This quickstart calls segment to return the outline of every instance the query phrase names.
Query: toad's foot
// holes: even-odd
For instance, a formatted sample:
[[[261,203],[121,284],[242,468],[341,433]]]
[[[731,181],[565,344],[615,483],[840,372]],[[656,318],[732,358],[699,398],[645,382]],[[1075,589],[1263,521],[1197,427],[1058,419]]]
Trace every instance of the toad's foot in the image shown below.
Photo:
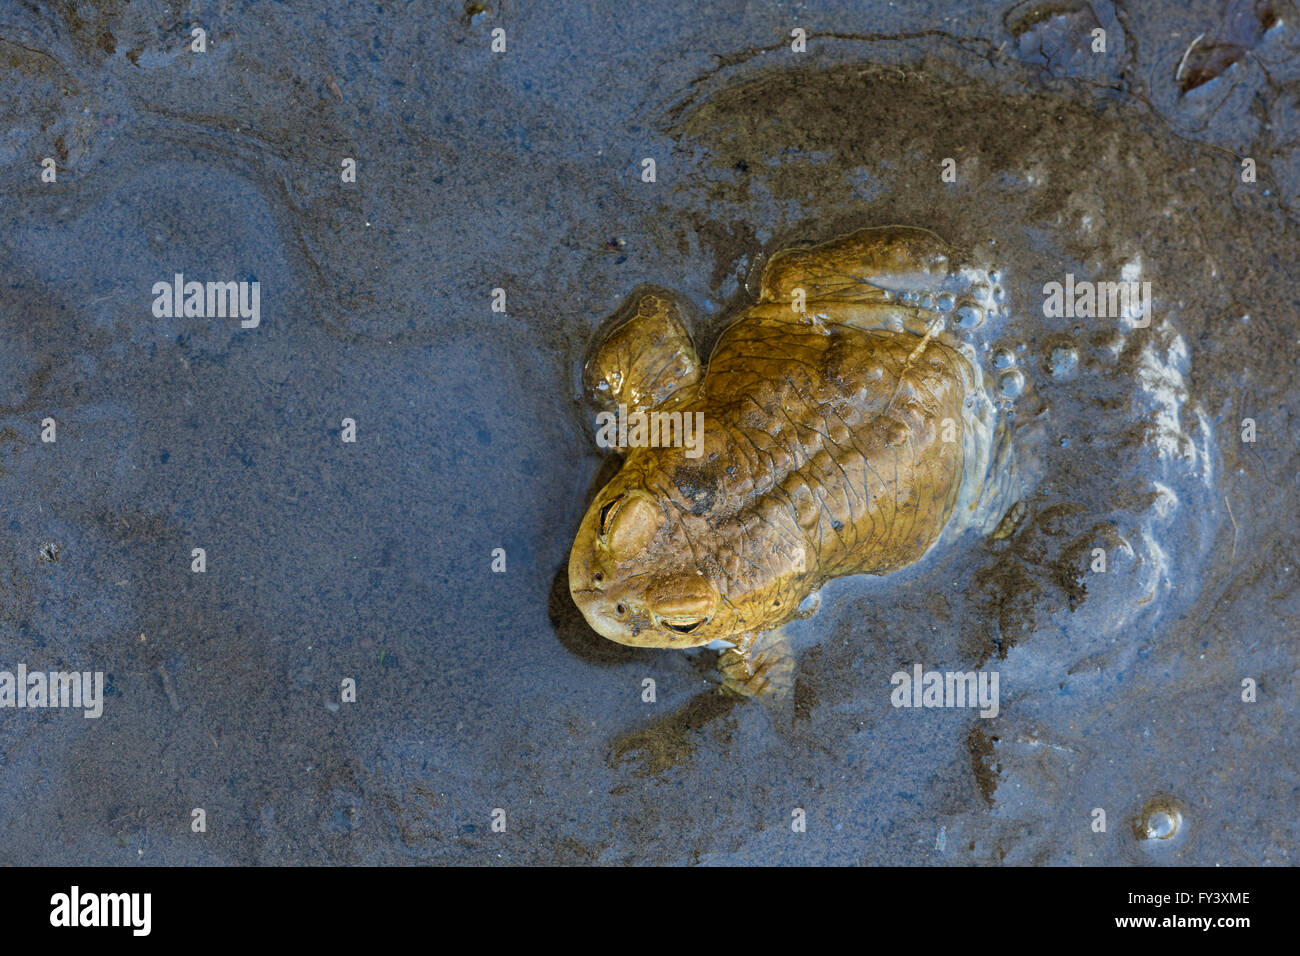
[[[744,635],[736,647],[726,650],[718,660],[718,668],[724,679],[719,689],[725,694],[749,698],[763,698],[774,701],[787,697],[793,691],[795,666],[794,657],[788,641],[778,629],[755,635]]]

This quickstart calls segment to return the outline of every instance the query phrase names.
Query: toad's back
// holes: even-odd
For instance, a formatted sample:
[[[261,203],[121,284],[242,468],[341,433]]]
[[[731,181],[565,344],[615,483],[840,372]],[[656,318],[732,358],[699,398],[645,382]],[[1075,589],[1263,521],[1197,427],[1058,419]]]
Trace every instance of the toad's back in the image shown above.
[[[938,341],[837,323],[832,309],[817,323],[795,316],[749,314],[729,328],[713,352],[700,392],[689,408],[703,412],[708,426],[705,453],[697,468],[720,472],[718,498],[709,509],[715,541],[737,560],[727,577],[742,578],[745,548],[739,542],[754,522],[775,523],[804,540],[810,582],[853,573],[885,573],[917,561],[939,536],[957,501],[963,474],[963,401],[969,390],[967,360]],[[672,454],[673,449],[646,449],[646,454]]]

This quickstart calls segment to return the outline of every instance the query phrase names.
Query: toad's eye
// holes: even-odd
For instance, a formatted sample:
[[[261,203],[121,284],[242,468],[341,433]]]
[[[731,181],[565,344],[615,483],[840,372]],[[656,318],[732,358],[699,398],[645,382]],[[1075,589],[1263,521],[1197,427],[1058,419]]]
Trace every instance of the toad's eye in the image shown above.
[[[691,633],[708,619],[702,618],[701,619],[682,621],[681,620],[673,621],[664,620],[663,623],[665,627],[678,633],[687,634]]]
[[[623,500],[623,495],[620,494],[605,504],[600,510],[598,520],[600,536],[603,536],[607,534],[612,518],[618,505]]]

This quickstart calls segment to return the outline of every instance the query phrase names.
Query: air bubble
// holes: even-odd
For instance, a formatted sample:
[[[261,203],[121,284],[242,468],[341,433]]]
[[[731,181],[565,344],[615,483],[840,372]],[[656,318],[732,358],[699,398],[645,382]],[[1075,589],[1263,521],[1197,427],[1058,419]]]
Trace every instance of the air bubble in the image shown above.
[[[967,330],[973,330],[979,328],[983,324],[985,316],[983,309],[976,305],[965,304],[957,309],[955,317],[954,324],[958,329]]]
[[[1181,815],[1164,809],[1153,812],[1146,820],[1147,834],[1150,838],[1159,839],[1168,839],[1176,833],[1181,821]]]
[[[949,292],[944,292],[939,295],[936,300],[936,304],[938,309],[945,312],[950,311],[954,308],[955,302],[955,296]]]
[[[994,367],[1001,370],[1010,369],[1016,365],[1016,356],[1009,348],[999,348],[994,351],[992,359]]]
[[[1024,375],[1018,370],[1012,369],[998,378],[998,391],[1001,397],[1008,399],[1018,398],[1024,392],[1025,382]]]
[[[1132,822],[1132,830],[1140,845],[1145,849],[1153,849],[1179,841],[1186,831],[1186,819],[1184,806],[1179,799],[1163,794],[1150,799]]]

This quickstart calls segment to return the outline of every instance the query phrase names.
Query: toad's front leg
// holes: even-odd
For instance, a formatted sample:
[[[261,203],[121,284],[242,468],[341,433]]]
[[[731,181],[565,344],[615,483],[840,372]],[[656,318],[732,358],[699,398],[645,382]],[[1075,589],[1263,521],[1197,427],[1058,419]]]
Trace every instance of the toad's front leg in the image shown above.
[[[719,690],[726,694],[750,698],[767,697],[778,699],[785,697],[793,690],[795,663],[789,641],[780,628],[764,632],[745,634],[737,638],[736,646],[723,652],[718,661],[718,668],[724,678]]]

